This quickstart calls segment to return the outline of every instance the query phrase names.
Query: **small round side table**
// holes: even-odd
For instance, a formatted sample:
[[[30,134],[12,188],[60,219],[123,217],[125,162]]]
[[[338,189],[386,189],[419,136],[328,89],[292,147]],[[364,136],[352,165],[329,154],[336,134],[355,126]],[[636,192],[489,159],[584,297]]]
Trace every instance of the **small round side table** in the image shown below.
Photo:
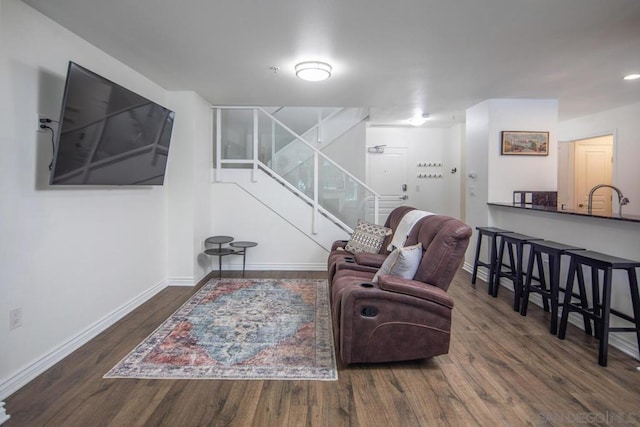
[[[219,264],[219,278],[221,278],[221,269],[222,257],[228,255],[237,253],[232,249],[228,248],[222,248],[222,245],[228,243],[232,242],[234,238],[230,236],[213,236],[205,239],[205,248],[209,245],[218,245],[218,248],[209,248],[205,249],[204,253],[210,256],[218,256]]]
[[[236,241],[238,242],[234,242],[230,243],[230,246],[236,248],[241,248],[234,253],[240,255],[240,253],[243,257],[243,277],[245,276],[246,254],[247,247],[248,248],[257,246],[257,242],[245,241]]]

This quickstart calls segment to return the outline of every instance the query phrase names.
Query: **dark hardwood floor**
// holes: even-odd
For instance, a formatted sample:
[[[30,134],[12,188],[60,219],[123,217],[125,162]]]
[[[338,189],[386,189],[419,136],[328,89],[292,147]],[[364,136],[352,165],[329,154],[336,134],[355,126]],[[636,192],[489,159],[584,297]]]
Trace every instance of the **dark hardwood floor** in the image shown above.
[[[640,425],[640,362],[611,347],[608,368],[597,365],[597,340],[570,326],[565,342],[548,333],[548,314],[531,304],[527,317],[522,317],[512,310],[512,293],[503,290],[497,299],[488,297],[483,281],[472,287],[469,273],[460,270],[449,290],[455,301],[452,341],[449,354],[428,360],[395,364],[344,366],[339,363],[339,381],[312,381],[159,380],[103,379],[103,375],[195,292],[193,288],[172,287],[166,289],[103,333],[8,398],[5,407],[10,417],[5,426],[247,426],[353,425],[358,426],[494,426],[549,425]],[[326,272],[247,272],[247,277],[266,278],[272,277],[325,278]],[[237,273],[226,273],[224,277],[237,277]]]

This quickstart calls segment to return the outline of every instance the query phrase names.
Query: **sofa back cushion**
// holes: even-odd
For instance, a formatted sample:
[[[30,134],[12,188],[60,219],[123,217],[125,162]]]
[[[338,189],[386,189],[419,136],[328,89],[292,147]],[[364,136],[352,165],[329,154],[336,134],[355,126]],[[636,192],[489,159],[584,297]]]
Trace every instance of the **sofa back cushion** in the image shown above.
[[[415,208],[408,206],[401,206],[392,210],[385,222],[384,226],[391,229],[395,232],[398,225],[405,214],[410,211],[415,210]],[[393,233],[389,234],[383,242],[380,253],[387,254],[391,252],[387,249],[393,237]]]
[[[423,252],[422,260],[413,279],[436,286],[446,291],[463,260],[472,233],[472,229],[460,220],[451,217],[439,215],[435,215],[424,218],[418,234],[418,241],[422,244]]]

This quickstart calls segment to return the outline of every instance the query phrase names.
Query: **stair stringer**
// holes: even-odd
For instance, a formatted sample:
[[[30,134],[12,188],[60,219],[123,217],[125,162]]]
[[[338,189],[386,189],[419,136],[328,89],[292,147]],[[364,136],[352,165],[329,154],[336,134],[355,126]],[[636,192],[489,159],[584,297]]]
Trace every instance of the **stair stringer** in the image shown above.
[[[349,233],[325,216],[321,214],[317,215],[317,233],[313,234],[313,208],[303,199],[260,169],[255,172],[255,180],[251,180],[253,171],[248,169],[223,169],[219,182],[234,183],[281,218],[324,249],[329,252],[334,241],[348,239]]]

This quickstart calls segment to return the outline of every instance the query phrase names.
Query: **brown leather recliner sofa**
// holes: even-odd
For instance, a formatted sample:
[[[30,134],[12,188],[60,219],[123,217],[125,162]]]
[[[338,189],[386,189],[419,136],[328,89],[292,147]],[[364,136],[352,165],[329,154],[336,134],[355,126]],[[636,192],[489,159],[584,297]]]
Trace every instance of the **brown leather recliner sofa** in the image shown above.
[[[328,278],[328,282],[332,283],[337,264],[343,262],[347,259],[352,263],[377,268],[381,266],[386,257],[390,252],[387,248],[393,239],[393,233],[385,238],[378,254],[374,254],[368,253],[354,254],[343,249],[349,241],[345,240],[339,240],[334,242],[327,260]],[[410,211],[415,210],[415,208],[407,206],[401,206],[396,208],[390,213],[385,222],[384,226],[391,229],[394,232],[405,214]]]
[[[377,283],[371,283],[376,270],[364,271],[360,268],[354,269],[351,263],[337,261],[335,274],[330,286],[334,335],[337,352],[345,364],[375,362],[385,362],[421,359],[448,353],[451,327],[451,315],[454,304],[453,300],[446,292],[463,259],[472,231],[469,226],[454,218],[440,215],[434,215],[423,218],[418,225],[417,240],[422,246],[422,255],[417,271],[412,280],[390,275],[379,275]]]

